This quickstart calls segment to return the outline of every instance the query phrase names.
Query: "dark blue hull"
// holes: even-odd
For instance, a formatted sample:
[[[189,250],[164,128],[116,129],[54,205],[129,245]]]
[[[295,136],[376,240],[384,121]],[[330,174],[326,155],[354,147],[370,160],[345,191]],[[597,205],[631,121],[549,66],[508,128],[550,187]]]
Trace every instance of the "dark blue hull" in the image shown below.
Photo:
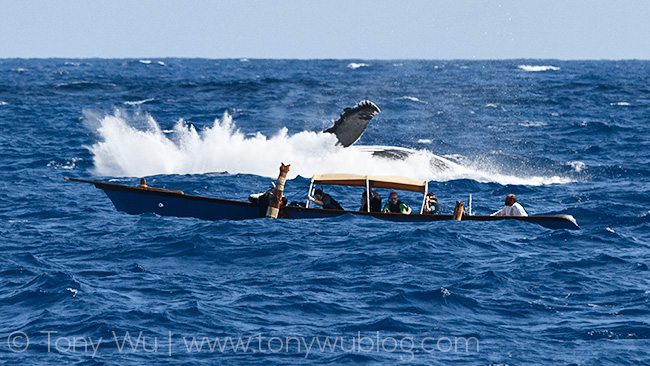
[[[453,220],[453,215],[441,215],[417,214],[405,215],[397,213],[372,213],[353,211],[342,211],[311,208],[288,207],[283,210],[285,218],[296,219],[304,219],[323,218],[340,216],[346,214],[350,214],[373,217],[383,220],[398,222],[419,222],[448,221]],[[462,221],[493,221],[514,220],[535,223],[550,229],[562,229],[579,230],[580,228],[572,217],[560,216],[535,216],[519,217],[507,216],[463,215]]]
[[[253,219],[262,217],[260,209],[257,205],[247,202],[182,194],[182,192],[119,185],[106,183],[87,181],[105,192],[117,210],[130,214],[154,213],[162,216],[191,217],[207,220],[220,220],[224,219],[235,220]]]
[[[199,196],[187,195],[181,192],[147,187],[130,186],[75,179],[68,179],[93,184],[98,188],[103,190],[113,203],[117,210],[130,214],[154,213],[162,216],[191,217],[207,220],[242,220],[260,218],[265,216],[266,208],[249,202]],[[417,214],[405,215],[394,213],[371,213],[355,211],[347,211],[313,208],[293,207],[289,206],[281,208],[279,217],[287,219],[311,219],[335,217],[350,214],[373,217],[384,220],[399,222],[419,222],[448,221],[453,220],[452,215],[423,215]],[[573,217],[559,216],[536,216],[520,217],[464,215],[462,221],[492,221],[515,220],[535,223],[551,229],[563,229],[580,230]]]

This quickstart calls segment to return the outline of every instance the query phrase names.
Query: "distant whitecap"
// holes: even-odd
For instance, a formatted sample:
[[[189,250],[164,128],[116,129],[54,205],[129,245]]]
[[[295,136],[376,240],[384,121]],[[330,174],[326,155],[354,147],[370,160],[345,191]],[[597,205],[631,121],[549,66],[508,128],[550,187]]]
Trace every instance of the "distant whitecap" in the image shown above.
[[[486,103],[486,107],[491,108],[497,108],[497,105],[492,103],[488,103],[487,105]]]
[[[153,62],[150,60],[146,60],[143,59],[139,60],[140,63],[145,64],[150,64]]]
[[[0,101],[0,105],[8,105],[9,103],[4,101]]]
[[[616,103],[610,103],[610,105],[615,106],[630,106],[630,103],[626,102],[618,102]]]
[[[518,68],[523,70],[525,71],[534,72],[553,71],[557,71],[561,69],[558,67],[553,66],[549,65],[544,66],[526,65],[518,65]]]
[[[363,67],[367,67],[371,66],[369,64],[361,63],[351,63],[347,65],[347,68],[354,69],[352,70],[357,69]]]
[[[432,142],[432,140],[428,139],[419,139],[417,142],[421,144],[428,144]]]
[[[126,101],[122,103],[126,105],[130,105],[134,106],[137,105],[141,105],[145,103],[150,102],[155,100],[154,98],[150,98],[148,99],[137,101]]]
[[[409,100],[415,102],[426,104],[429,102],[423,101],[415,97],[409,96],[403,96],[399,98],[396,99],[401,100]]]

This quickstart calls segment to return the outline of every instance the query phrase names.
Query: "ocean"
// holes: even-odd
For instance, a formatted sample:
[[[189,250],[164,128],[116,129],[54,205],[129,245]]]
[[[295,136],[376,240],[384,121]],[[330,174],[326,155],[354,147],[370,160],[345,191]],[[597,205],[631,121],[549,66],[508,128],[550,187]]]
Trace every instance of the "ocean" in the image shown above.
[[[0,362],[8,364],[250,364],[629,365],[648,364],[650,352],[650,61],[615,61],[503,60],[491,61],[180,59],[0,59],[0,234]],[[451,213],[457,200],[467,202],[471,193],[475,214],[489,214],[501,208],[507,194],[513,193],[530,215],[574,215],[581,231],[553,230],[522,222],[466,222],[395,223],[348,215],[332,219],[216,221],[118,213],[104,193],[90,185],[63,180],[70,177],[133,185],[145,177],[149,185],[204,196],[244,200],[251,194],[266,190],[277,177],[280,163],[292,164],[285,192],[290,201],[304,202],[312,174],[329,173],[400,175],[428,181],[444,213]],[[345,109],[363,100],[373,101],[381,110],[352,148],[338,146],[333,135],[324,133]],[[398,146],[416,151],[406,159],[384,159],[362,150],[364,145]],[[362,189],[351,187],[325,187],[347,209],[358,209]],[[400,199],[419,208],[419,196],[403,192]],[[432,158],[445,160],[445,166],[430,164]],[[390,192],[378,190],[385,200]]]

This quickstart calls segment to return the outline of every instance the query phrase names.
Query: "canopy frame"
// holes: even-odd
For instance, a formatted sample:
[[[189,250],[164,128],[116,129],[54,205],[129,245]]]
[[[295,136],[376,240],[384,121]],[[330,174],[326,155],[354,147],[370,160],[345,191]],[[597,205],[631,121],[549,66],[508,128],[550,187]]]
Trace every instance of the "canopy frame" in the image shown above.
[[[308,196],[313,195],[313,190],[316,185],[329,185],[352,186],[365,186],[366,190],[366,198],[367,212],[370,212],[370,188],[381,188],[416,192],[424,194],[420,210],[420,214],[424,214],[424,207],[426,203],[426,196],[428,192],[428,181],[421,181],[410,178],[394,176],[375,176],[348,174],[326,174],[322,175],[313,175],[308,192]],[[306,207],[311,207],[311,202],[308,198]]]

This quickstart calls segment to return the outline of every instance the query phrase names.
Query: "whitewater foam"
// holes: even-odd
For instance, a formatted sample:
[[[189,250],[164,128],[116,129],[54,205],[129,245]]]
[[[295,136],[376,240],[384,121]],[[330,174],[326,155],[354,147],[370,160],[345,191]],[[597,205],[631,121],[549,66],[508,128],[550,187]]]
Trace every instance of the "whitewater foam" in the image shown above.
[[[557,71],[561,69],[558,67],[553,66],[549,65],[542,66],[530,65],[518,65],[518,68],[523,70],[525,71],[534,72],[553,71]]]
[[[150,115],[139,116],[145,121],[137,121],[137,116],[130,116],[124,111],[117,110],[112,114],[100,117],[91,113],[85,113],[85,124],[96,131],[100,140],[88,148],[93,155],[95,173],[102,176],[139,177],[163,174],[200,174],[212,172],[227,172],[233,174],[253,174],[273,178],[277,177],[280,162],[292,164],[289,179],[298,176],[309,177],[315,174],[334,173],[350,173],[376,175],[397,175],[432,181],[444,181],[460,179],[470,179],[482,182],[495,182],[503,184],[534,185],[569,183],[567,178],[534,176],[518,177],[501,173],[493,167],[462,165],[424,150],[402,149],[409,151],[405,159],[389,159],[376,156],[363,146],[344,148],[337,144],[335,135],[322,132],[303,131],[290,136],[286,128],[280,129],[275,135],[268,137],[261,134],[247,135],[238,130],[230,115],[226,113],[211,126],[200,130],[180,119],[175,125],[171,133],[166,133]]]

